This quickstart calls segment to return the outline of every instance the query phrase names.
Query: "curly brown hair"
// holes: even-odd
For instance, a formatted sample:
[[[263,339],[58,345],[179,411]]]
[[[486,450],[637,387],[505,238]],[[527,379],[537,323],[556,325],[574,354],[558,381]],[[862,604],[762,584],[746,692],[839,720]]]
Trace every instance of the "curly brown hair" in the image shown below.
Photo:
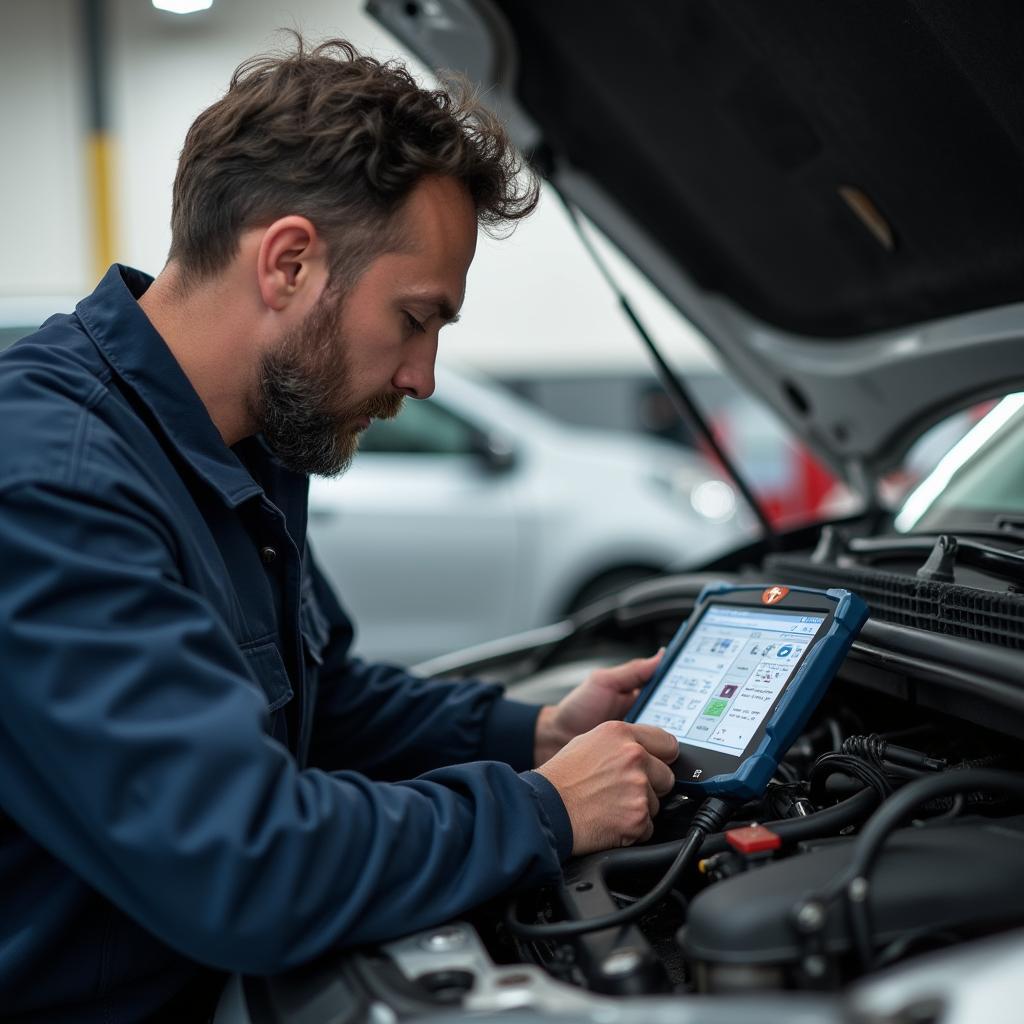
[[[375,255],[396,245],[396,215],[411,190],[426,175],[448,176],[464,183],[475,204],[479,223],[492,234],[531,213],[538,200],[538,183],[508,138],[500,121],[477,101],[465,84],[453,79],[450,89],[421,89],[400,61],[382,62],[360,53],[347,41],[333,38],[309,49],[299,33],[294,33],[296,46],[289,54],[251,57],[235,70],[226,94],[197,117],[186,136],[174,183],[170,258],[177,263],[186,284],[222,270],[237,251],[240,233],[292,213],[309,217],[330,246],[332,283],[351,281]]]

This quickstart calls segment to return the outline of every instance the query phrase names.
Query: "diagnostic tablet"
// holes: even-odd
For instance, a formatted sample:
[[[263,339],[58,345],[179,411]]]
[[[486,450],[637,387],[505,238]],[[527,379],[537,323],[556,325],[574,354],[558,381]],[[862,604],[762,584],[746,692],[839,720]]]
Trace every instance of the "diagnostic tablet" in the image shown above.
[[[801,731],[833,679],[869,612],[865,603],[850,592],[775,585],[741,586],[714,584],[702,590],[693,613],[673,639],[655,673],[640,694],[625,720],[659,727],[677,736],[681,753],[673,766],[679,789],[695,795],[750,799],[762,794],[783,755]]]

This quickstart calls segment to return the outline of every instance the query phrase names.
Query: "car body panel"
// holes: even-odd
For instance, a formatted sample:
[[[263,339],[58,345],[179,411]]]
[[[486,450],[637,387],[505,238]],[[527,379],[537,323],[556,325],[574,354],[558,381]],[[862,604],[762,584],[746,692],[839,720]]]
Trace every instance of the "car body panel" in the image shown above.
[[[621,5],[457,0],[410,5],[394,0],[370,0],[367,10],[432,67],[467,71],[556,187],[609,237],[709,339],[738,378],[768,402],[830,467],[870,501],[877,476],[893,466],[923,429],[966,404],[1017,388],[1024,380],[1024,183],[1021,91],[1014,85],[1015,43],[1024,33],[1024,10],[899,2],[841,5],[690,2],[673,10],[651,3],[632,4],[624,20]],[[909,77],[900,47],[910,47],[918,81]],[[890,219],[891,246],[878,242]],[[773,137],[786,153],[770,153]]]
[[[523,596],[518,592],[516,567],[522,556],[522,540],[516,513],[516,499],[507,480],[493,477],[472,455],[451,455],[425,460],[417,455],[377,454],[361,457],[345,477],[312,482],[309,533],[318,557],[358,625],[358,649],[373,655],[403,661],[444,644],[468,645],[483,636],[505,633]]]

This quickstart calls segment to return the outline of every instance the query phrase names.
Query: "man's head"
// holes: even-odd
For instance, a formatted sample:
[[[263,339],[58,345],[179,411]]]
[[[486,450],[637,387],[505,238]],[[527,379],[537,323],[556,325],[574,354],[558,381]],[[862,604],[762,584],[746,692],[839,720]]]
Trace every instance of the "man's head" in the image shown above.
[[[332,475],[345,470],[355,453],[359,434],[375,418],[391,418],[399,412],[403,397],[426,398],[433,392],[433,374],[440,328],[457,318],[476,241],[476,211],[463,186],[453,179],[430,177],[418,182],[401,208],[400,222],[406,241],[371,258],[360,275],[345,288],[326,288],[306,315],[261,352],[252,403],[252,419],[283,463],[298,472]],[[257,270],[268,309],[293,298],[291,268],[310,248],[308,229],[286,217],[272,225],[263,236]],[[315,255],[306,258],[307,265],[316,263]]]
[[[537,187],[495,118],[464,94],[419,88],[402,66],[359,55],[347,42],[329,41],[307,51],[300,38],[294,51],[284,56],[254,58],[236,70],[226,95],[198,117],[187,135],[174,185],[171,259],[184,294],[243,262],[263,309],[259,364],[249,398],[253,422],[288,465],[303,472],[335,473],[348,464],[359,429],[374,416],[395,415],[402,396],[426,397],[432,389],[437,333],[461,305],[478,222],[489,230],[527,215],[537,203]]]

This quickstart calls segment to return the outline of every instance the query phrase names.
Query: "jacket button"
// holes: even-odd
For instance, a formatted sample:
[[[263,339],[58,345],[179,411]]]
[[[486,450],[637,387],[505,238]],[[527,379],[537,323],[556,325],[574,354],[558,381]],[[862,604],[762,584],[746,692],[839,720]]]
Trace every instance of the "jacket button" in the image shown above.
[[[265,546],[260,549],[260,556],[264,564],[268,566],[272,564],[276,561],[277,555],[276,549],[270,546]]]

